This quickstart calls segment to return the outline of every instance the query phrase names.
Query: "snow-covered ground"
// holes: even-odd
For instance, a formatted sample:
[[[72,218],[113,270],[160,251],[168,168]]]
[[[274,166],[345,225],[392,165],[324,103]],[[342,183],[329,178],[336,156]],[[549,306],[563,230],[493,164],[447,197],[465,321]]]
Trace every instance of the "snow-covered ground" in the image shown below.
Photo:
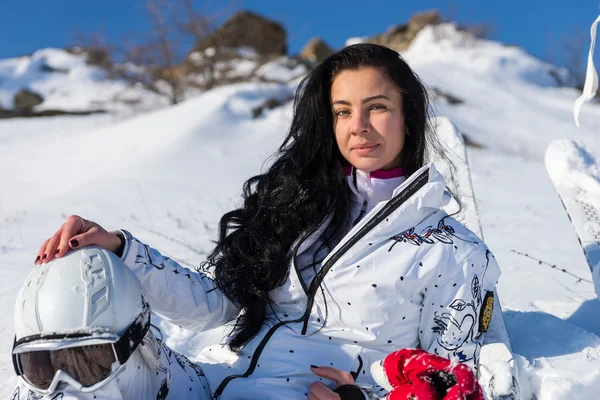
[[[43,103],[36,107],[36,111],[49,110],[78,111],[101,110],[119,111],[128,114],[167,105],[167,99],[121,82],[107,79],[107,74],[99,68],[87,64],[85,55],[73,54],[63,50],[50,48],[36,51],[33,54],[16,58],[0,60],[0,108],[13,109],[13,97],[19,90],[24,89],[40,94],[44,99]]]
[[[0,262],[3,277],[0,292],[0,361],[0,398],[8,398],[16,381],[9,356],[13,338],[12,318],[15,294],[32,266],[39,245],[71,214],[79,214],[110,228],[123,227],[185,265],[196,266],[211,248],[219,217],[238,202],[242,182],[262,169],[268,156],[276,150],[290,123],[291,104],[268,112],[258,119],[251,119],[251,109],[270,97],[287,98],[296,85],[241,83],[215,89],[181,104],[125,120],[108,115],[0,120]],[[581,248],[544,167],[544,153],[550,140],[566,137],[583,141],[594,155],[600,158],[600,104],[585,104],[580,117],[582,129],[574,127],[571,108],[579,92],[559,85],[553,76],[565,76],[558,68],[542,63],[519,49],[485,41],[466,40],[447,25],[423,30],[405,56],[428,86],[463,99],[464,103],[452,106],[441,98],[436,104],[437,114],[449,117],[471,139],[484,147],[469,149],[470,164],[486,242],[492,248],[503,270],[499,291],[514,350],[518,355],[524,399],[597,399],[600,388],[600,301],[596,299],[592,285],[513,252],[518,251],[559,266],[583,278],[591,279]],[[196,334],[163,324],[170,346],[193,357],[197,353],[200,340]],[[285,71],[275,68],[267,73],[279,76]],[[14,61],[0,60],[0,67]],[[84,103],[78,95],[73,101]]]

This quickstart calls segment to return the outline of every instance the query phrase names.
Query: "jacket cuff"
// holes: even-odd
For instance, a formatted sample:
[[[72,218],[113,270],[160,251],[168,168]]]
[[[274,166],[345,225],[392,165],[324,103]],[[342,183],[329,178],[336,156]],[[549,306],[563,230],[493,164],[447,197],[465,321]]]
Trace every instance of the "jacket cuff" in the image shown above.
[[[113,230],[108,232],[115,235],[120,238],[121,242],[121,247],[117,250],[115,254],[127,265],[128,258],[129,258],[133,243],[133,236],[128,231],[121,229],[117,230]]]
[[[358,386],[351,384],[346,384],[338,387],[333,391],[338,394],[342,400],[366,400],[366,397],[363,392]]]

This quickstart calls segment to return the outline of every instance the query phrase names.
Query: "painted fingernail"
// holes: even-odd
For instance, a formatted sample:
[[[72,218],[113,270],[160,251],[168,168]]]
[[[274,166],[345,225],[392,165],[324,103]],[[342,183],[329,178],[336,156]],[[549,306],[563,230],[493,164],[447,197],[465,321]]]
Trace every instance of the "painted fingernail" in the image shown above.
[[[79,244],[78,240],[74,239],[70,241],[71,246],[73,247],[77,247]]]
[[[311,365],[311,368],[320,368],[316,365]]]
[[[60,249],[57,249],[55,254],[58,254],[60,251]]]
[[[47,258],[47,254],[44,254],[42,258],[45,259]]]
[[[38,262],[39,261],[41,257],[38,255],[35,260],[35,262]]]

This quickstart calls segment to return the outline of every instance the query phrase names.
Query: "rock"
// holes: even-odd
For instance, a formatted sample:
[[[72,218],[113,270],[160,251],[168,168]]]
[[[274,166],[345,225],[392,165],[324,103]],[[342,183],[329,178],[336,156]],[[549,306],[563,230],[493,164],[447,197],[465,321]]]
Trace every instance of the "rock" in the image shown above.
[[[20,89],[15,95],[13,99],[15,109],[23,110],[27,110],[32,108],[38,105],[43,103],[44,99],[40,94],[34,92],[27,89]]]
[[[319,62],[323,61],[326,57],[333,53],[333,50],[320,38],[317,37],[312,39],[305,45],[300,53],[300,58],[311,61],[315,62]]]
[[[231,48],[250,47],[254,48],[259,55],[284,55],[287,51],[287,47],[286,43],[287,37],[285,29],[281,24],[249,11],[239,11],[226,21],[215,31],[195,46],[194,50],[203,50],[210,48],[230,47]]]
[[[258,118],[258,117],[262,116],[265,110],[270,110],[274,109],[283,105],[287,102],[293,100],[293,94],[292,96],[288,96],[282,99],[276,98],[270,98],[266,100],[259,106],[253,108],[251,112],[254,119]]]
[[[103,68],[109,68],[112,64],[111,56],[110,56],[108,48],[96,47],[92,46],[88,47],[75,46],[75,47],[66,48],[65,50],[70,53],[76,55],[85,55],[87,64],[97,66]]]
[[[430,92],[435,100],[441,98],[445,100],[451,105],[456,105],[463,104],[464,102],[465,101],[449,93],[442,92],[440,89],[436,88],[432,88]]]
[[[440,13],[436,10],[420,12],[413,15],[408,23],[402,25],[398,25],[391,28],[386,32],[368,39],[367,42],[384,45],[400,52],[407,50],[418,33],[425,27],[429,25],[435,25],[441,22]]]
[[[430,10],[414,14],[408,24],[409,28],[409,31],[417,32],[421,30],[425,27],[429,25],[438,25],[441,21],[440,13],[436,10]]]
[[[107,49],[97,48],[92,47],[85,49],[85,53],[86,59],[87,64],[97,66],[104,68],[111,65],[112,61],[109,53]]]
[[[4,117],[5,115],[9,115],[9,114],[8,110],[4,110],[1,104],[0,105],[0,119]]]

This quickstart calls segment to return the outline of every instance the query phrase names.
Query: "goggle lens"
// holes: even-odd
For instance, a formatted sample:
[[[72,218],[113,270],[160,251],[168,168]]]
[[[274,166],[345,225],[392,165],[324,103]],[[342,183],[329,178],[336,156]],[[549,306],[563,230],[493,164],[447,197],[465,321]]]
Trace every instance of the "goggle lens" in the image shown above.
[[[48,351],[50,350],[33,351],[16,354],[23,378],[27,380],[30,384],[42,390],[48,389],[58,371],[62,370],[75,380],[85,387],[92,386],[102,381],[110,376],[112,371],[112,365],[116,360],[112,344],[94,345],[84,346]]]

